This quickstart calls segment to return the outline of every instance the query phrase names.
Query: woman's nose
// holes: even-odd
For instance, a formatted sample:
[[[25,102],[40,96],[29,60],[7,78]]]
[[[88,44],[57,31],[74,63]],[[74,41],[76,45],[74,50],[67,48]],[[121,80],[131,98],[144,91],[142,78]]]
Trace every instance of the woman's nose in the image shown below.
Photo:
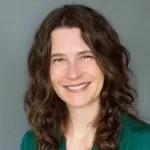
[[[71,80],[75,80],[79,78],[80,78],[81,74],[80,65],[78,65],[78,64],[74,62],[75,63],[69,63],[67,69],[66,74],[67,78]]]

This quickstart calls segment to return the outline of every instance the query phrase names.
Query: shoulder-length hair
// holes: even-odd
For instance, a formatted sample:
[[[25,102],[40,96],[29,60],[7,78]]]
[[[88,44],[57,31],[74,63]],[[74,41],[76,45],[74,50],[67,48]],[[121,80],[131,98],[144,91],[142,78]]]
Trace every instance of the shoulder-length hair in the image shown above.
[[[64,102],[58,97],[53,88],[51,83],[49,74],[50,70],[51,50],[51,33],[54,29],[66,27],[71,28],[78,27],[81,31],[81,35],[86,44],[89,46],[99,66],[102,67],[105,77],[104,84],[100,96],[100,110],[95,121],[96,127],[96,131],[94,143],[102,150],[116,150],[118,147],[116,140],[119,134],[121,126],[121,112],[129,113],[129,110],[132,109],[132,104],[134,100],[134,91],[129,82],[129,59],[130,59],[128,50],[122,45],[116,32],[103,15],[92,9],[86,6],[74,4],[65,5],[50,12],[42,23],[37,31],[31,48],[29,53],[28,60],[29,82],[25,98],[25,110],[29,122],[38,139],[38,146],[40,150],[58,149],[60,140],[62,135],[61,131],[57,132],[62,124],[66,125],[68,118],[68,111]]]

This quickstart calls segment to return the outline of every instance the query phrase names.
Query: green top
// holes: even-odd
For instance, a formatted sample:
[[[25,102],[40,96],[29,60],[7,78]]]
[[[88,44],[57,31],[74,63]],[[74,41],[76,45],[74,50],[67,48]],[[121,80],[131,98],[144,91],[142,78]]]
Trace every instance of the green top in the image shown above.
[[[119,150],[150,150],[150,125],[147,124],[142,121],[136,119],[126,114],[122,115],[122,131],[120,135],[119,136],[121,140],[119,146]],[[36,150],[36,143],[37,143],[35,134],[32,131],[28,131],[23,137],[21,145],[21,150]],[[66,141],[62,139],[60,143],[59,150],[66,150]],[[93,150],[98,150],[98,148],[95,144],[92,149]]]

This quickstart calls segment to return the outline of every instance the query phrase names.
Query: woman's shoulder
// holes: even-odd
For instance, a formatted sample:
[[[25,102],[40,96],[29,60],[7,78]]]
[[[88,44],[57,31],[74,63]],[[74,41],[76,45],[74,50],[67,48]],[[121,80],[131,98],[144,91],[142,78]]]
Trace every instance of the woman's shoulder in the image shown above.
[[[126,132],[136,134],[145,134],[147,135],[148,134],[149,136],[150,132],[150,125],[147,123],[143,121],[138,118],[128,114],[124,114],[123,117],[122,125]]]
[[[137,118],[127,114],[125,114],[123,115],[122,124],[123,129],[122,136],[122,147],[129,147],[128,149],[145,150],[146,150],[150,149],[150,125],[143,121]],[[123,150],[124,150],[124,148],[120,149]]]
[[[37,140],[35,135],[33,131],[32,130],[28,130],[30,131],[27,131],[24,135],[22,139],[21,146],[21,150],[36,150]]]

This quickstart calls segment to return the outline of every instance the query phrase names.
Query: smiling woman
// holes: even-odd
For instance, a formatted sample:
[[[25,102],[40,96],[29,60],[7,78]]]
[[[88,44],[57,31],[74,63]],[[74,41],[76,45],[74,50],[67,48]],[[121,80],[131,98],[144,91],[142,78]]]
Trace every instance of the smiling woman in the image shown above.
[[[90,106],[94,105],[91,103],[98,103],[94,106],[98,106],[99,104],[100,91],[102,90],[104,79],[104,75],[99,67],[96,62],[95,58],[92,53],[90,49],[83,40],[79,28],[67,28],[63,28],[55,29],[51,34],[51,52],[52,58],[51,56],[50,73],[50,78],[52,82],[53,87],[58,96],[64,101],[69,109],[76,107],[81,107]],[[89,111],[94,109],[95,108],[90,108]]]
[[[65,5],[50,12],[41,25],[37,32],[28,57],[29,83],[25,99],[25,110],[31,129],[23,137],[20,150],[90,150],[88,149],[97,150],[146,150],[150,149],[149,141],[150,135],[150,126],[137,118],[134,114],[134,108],[133,103],[135,100],[134,96],[136,91],[131,87],[129,77],[130,69],[128,68],[129,60],[129,54],[127,49],[121,44],[117,33],[103,16],[94,10],[86,6],[73,4],[69,5]]]

